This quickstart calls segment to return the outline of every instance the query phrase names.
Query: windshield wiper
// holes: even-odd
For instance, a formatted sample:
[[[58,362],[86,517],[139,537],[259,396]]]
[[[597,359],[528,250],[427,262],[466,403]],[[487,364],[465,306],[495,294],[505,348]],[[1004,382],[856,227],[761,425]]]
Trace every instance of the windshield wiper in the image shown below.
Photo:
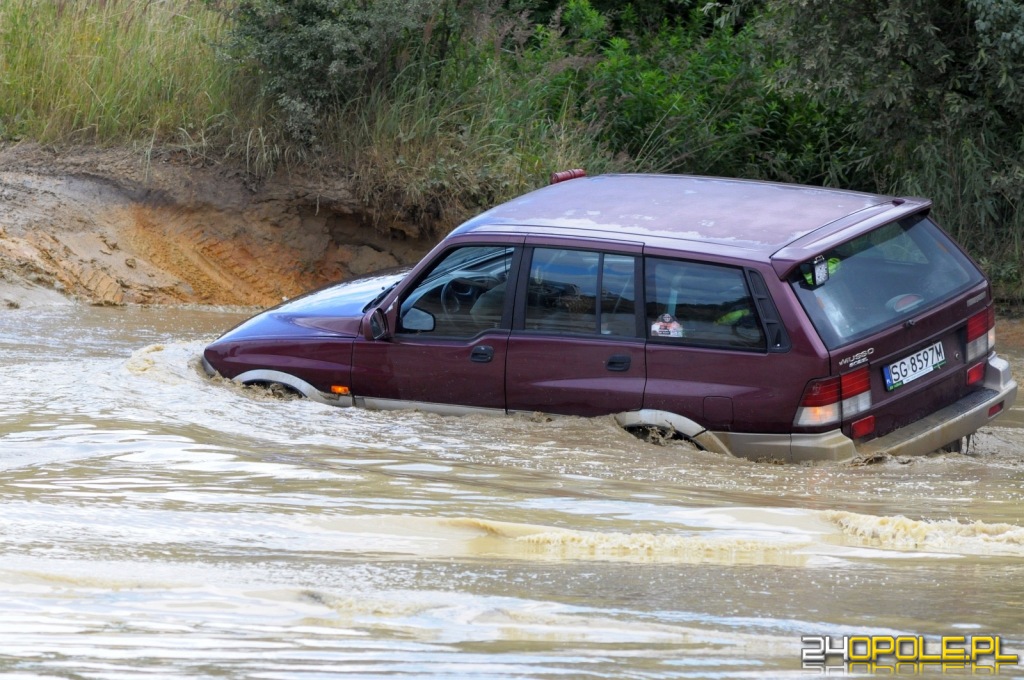
[[[362,312],[364,313],[377,304],[393,290],[397,286],[400,281],[395,282],[383,288],[380,293],[371,300],[362,308]]]

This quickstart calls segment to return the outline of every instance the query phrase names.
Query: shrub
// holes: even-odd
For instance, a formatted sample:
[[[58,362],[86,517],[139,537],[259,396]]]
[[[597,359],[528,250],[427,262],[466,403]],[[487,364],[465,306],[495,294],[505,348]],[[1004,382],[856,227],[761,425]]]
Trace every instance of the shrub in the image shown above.
[[[686,172],[774,179],[812,183],[844,181],[844,159],[859,152],[841,133],[843,111],[831,112],[802,95],[786,95],[771,89],[771,65],[758,61],[761,46],[755,33],[749,28],[739,30],[713,29],[704,13],[694,10],[685,22],[666,24],[645,38],[611,37],[591,73],[590,100],[584,111],[600,122],[607,145],[630,153],[642,167],[653,171]]]
[[[241,0],[230,12],[234,25],[227,52],[230,57],[258,74],[262,92],[279,107],[285,126],[295,139],[311,143],[327,105],[343,103],[364,92],[369,83],[384,82],[396,74],[400,48],[423,37],[427,27],[436,24],[453,3],[445,0],[375,0],[371,3],[349,0]]]
[[[335,114],[324,132],[326,143],[348,162],[357,189],[378,225],[412,224],[415,230],[440,233],[477,212],[545,183],[552,170],[584,166],[591,172],[632,169],[627,160],[616,161],[596,140],[595,130],[576,115],[579,108],[569,66],[554,70],[551,64],[568,55],[557,26],[536,30],[525,17],[499,12],[479,12],[469,28],[473,35],[452,45],[447,60],[409,63],[392,81],[373,83],[365,95],[352,100]]]

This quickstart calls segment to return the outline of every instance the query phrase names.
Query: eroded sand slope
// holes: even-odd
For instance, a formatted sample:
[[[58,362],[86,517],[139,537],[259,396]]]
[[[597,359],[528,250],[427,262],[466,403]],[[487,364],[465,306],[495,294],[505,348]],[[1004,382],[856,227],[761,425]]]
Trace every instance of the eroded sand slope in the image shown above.
[[[56,152],[33,145],[0,146],[0,305],[15,307],[38,301],[78,300],[98,304],[155,303],[192,303],[266,306],[323,283],[377,269],[416,261],[437,239],[419,235],[415,225],[401,225],[384,233],[368,225],[344,182],[283,172],[253,188],[241,171],[223,164],[196,163],[169,155],[154,160],[126,150],[84,150]]]

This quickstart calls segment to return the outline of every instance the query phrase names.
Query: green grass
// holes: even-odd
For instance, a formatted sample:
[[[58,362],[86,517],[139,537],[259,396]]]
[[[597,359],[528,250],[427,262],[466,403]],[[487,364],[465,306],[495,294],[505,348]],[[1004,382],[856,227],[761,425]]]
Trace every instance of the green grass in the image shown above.
[[[327,131],[327,145],[338,156],[348,160],[357,190],[367,204],[379,206],[377,220],[413,221],[438,232],[481,210],[544,184],[553,170],[583,167],[591,173],[635,169],[629,160],[616,160],[596,143],[593,129],[573,115],[569,101],[553,114],[548,113],[543,100],[551,95],[541,75],[512,70],[501,60],[479,56],[475,59],[459,59],[445,65],[406,69],[391,85],[378,87],[338,111]]]
[[[235,75],[217,61],[214,45],[226,29],[223,16],[206,8],[204,3],[184,0],[157,2],[135,0],[0,0],[0,136],[7,139],[30,138],[43,143],[80,143],[105,144],[146,141],[202,144],[216,131],[237,125],[232,116],[245,92]]]

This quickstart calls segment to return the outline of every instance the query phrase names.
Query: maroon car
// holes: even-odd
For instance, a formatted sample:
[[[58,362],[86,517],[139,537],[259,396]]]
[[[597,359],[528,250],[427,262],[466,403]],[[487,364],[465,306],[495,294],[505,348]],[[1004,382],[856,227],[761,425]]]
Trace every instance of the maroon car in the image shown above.
[[[659,428],[711,451],[784,460],[843,459],[883,452],[905,455],[958,449],[964,439],[1012,405],[1017,391],[1006,361],[994,354],[994,315],[990,285],[976,265],[930,218],[930,201],[793,185],[694,176],[610,175],[561,181],[498,206],[457,228],[409,272],[388,272],[323,288],[264,312],[239,325],[205,349],[205,369],[246,384],[279,384],[307,397],[338,406],[423,409],[445,413],[534,411],[582,416],[612,415],[626,428]]]

